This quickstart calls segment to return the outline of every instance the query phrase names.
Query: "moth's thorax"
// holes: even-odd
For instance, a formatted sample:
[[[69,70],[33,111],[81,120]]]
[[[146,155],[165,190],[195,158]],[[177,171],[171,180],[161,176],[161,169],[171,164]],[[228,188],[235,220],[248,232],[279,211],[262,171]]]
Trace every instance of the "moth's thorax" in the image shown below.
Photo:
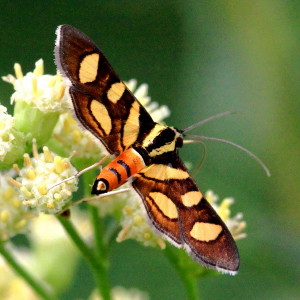
[[[94,184],[92,192],[94,194],[101,194],[115,189],[123,184],[132,176],[138,173],[145,167],[151,164],[153,160],[164,157],[164,154],[170,153],[174,153],[177,148],[182,146],[182,133],[173,127],[169,127],[164,125],[156,124],[153,128],[143,140],[142,144],[131,147],[123,152],[106,166],[101,171]]]
[[[162,155],[168,152],[174,152],[177,148],[182,146],[182,133],[175,128],[159,124],[156,124],[155,126],[145,138],[142,143],[141,147],[145,149],[150,158],[154,158],[154,157]]]

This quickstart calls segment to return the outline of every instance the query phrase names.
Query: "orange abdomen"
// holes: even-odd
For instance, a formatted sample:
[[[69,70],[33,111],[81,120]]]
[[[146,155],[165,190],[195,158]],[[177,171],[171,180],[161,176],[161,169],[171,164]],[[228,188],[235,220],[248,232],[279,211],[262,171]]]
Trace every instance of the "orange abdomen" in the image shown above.
[[[97,177],[92,190],[92,194],[98,194],[108,192],[117,188],[122,185],[133,175],[141,171],[145,166],[144,160],[140,154],[134,149],[130,148],[122,153],[105,167],[101,171]]]

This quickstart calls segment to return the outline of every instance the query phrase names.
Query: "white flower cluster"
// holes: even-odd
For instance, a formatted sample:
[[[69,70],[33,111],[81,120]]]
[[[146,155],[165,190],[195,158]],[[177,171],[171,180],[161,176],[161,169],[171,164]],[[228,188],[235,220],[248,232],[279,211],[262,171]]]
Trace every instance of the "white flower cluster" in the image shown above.
[[[15,138],[15,137],[12,131],[14,123],[14,119],[11,115],[7,114],[7,108],[1,105],[0,106],[0,161],[3,161],[7,153],[10,152],[13,146],[12,142]]]
[[[42,154],[39,154],[35,151],[33,151],[34,157],[30,158],[28,154],[24,154],[24,167],[18,171],[19,177],[14,182],[15,185],[19,187],[20,193],[20,197],[23,201],[23,205],[35,208],[39,211],[52,214],[61,212],[69,201],[73,192],[77,190],[77,178],[61,183],[50,189],[48,188],[53,185],[60,182],[65,179],[71,177],[77,173],[76,169],[70,164],[69,159],[58,156],[50,152],[48,148],[44,146]]]
[[[165,241],[158,235],[153,230],[150,226],[148,221],[148,217],[146,214],[145,209],[143,209],[141,201],[139,197],[136,192],[132,191],[127,199],[126,203],[122,211],[121,223],[122,229],[119,233],[117,239],[118,242],[121,242],[127,239],[134,239],[142,243],[146,246],[159,247],[164,250],[165,246]]]
[[[22,204],[22,201],[18,198],[18,194],[16,190],[9,184],[9,178],[8,180],[10,174],[6,173],[0,173],[0,242],[4,241],[17,234],[26,231],[28,223],[32,216],[26,209]]]
[[[65,93],[65,84],[60,74],[54,75],[44,75],[44,64],[42,58],[35,63],[35,69],[24,76],[20,65],[16,63],[14,66],[16,76],[8,75],[1,78],[5,81],[13,84],[15,91],[11,97],[11,102],[23,101],[34,106],[44,113],[53,112],[60,112],[64,111],[70,107],[69,98]]]
[[[246,233],[242,232],[246,227],[246,222],[242,220],[243,216],[243,214],[242,213],[238,213],[233,217],[229,216],[231,215],[230,206],[234,203],[234,199],[232,198],[224,198],[220,204],[217,203],[219,198],[213,191],[209,190],[205,193],[205,197],[207,200],[212,206],[227,226],[232,235],[235,240],[237,240],[247,237]]]
[[[96,143],[96,138],[91,136],[91,134],[85,130],[82,129],[74,119],[71,113],[67,112],[60,115],[58,122],[54,129],[54,133],[53,138],[62,145],[64,146],[64,150],[69,153],[73,153],[73,156],[77,158],[83,158],[96,160],[100,160],[104,153],[104,148],[100,142]]]

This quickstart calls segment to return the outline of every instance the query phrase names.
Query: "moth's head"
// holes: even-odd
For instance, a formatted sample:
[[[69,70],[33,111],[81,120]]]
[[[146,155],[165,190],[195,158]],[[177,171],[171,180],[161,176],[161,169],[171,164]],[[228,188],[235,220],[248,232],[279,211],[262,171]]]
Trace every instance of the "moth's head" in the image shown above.
[[[183,135],[181,131],[176,128],[172,128],[175,130],[176,134],[175,139],[176,139],[175,143],[175,147],[177,148],[181,148],[183,145]]]
[[[109,191],[109,183],[103,178],[99,179],[96,179],[93,185],[91,193],[95,195],[97,195],[105,193]]]

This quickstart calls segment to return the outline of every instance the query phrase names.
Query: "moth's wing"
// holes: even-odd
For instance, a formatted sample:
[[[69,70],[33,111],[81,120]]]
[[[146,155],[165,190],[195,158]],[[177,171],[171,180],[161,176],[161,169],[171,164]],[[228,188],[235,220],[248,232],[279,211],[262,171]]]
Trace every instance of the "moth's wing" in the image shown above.
[[[168,196],[168,188],[170,187],[166,181],[159,179],[161,175],[166,175],[166,165],[151,165],[132,177],[132,185],[142,200],[150,221],[159,232],[170,242],[178,247],[183,247],[179,221],[178,210],[175,203]],[[176,185],[176,182],[172,183]]]
[[[239,267],[239,254],[235,243],[227,227],[201,193],[182,162],[175,154],[167,163],[159,163],[151,165],[135,176],[132,184],[142,199],[151,222],[160,233],[166,238],[174,244],[185,248],[191,257],[203,265],[210,268],[226,273],[235,274]]]
[[[115,72],[103,54],[93,41],[83,33],[71,26],[67,25],[60,25],[57,30],[57,37],[55,51],[55,58],[56,64],[60,72],[69,80],[70,84],[69,93],[70,93],[76,115],[82,125],[100,139],[110,153],[117,155],[129,147],[147,133],[154,127],[155,123],[145,109],[127,88]]]

